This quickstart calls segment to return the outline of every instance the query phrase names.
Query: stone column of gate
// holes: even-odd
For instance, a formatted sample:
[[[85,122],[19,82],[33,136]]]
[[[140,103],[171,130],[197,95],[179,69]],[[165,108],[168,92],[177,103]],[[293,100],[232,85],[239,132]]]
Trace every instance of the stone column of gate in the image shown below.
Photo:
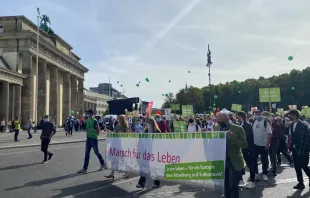
[[[71,107],[71,89],[71,76],[69,72],[65,72],[64,74],[63,72],[63,109],[62,113],[63,121],[66,120],[66,116],[68,116],[72,108]]]
[[[79,115],[83,115],[84,109],[84,80],[80,78],[78,80],[78,92],[77,96],[78,94],[77,106],[77,110],[79,113]]]
[[[56,125],[60,125],[63,123],[57,123],[58,118],[57,117],[59,114],[58,110],[59,100],[59,95],[58,78],[58,70],[56,66],[51,66],[50,69],[50,107],[50,111],[49,115],[53,118],[55,119],[55,120]]]
[[[26,52],[22,53],[22,73],[28,76],[24,79],[23,84],[23,88],[21,94],[21,114],[22,122],[21,127],[24,129],[28,128],[27,127],[27,121],[30,116],[32,119],[33,111],[33,105],[34,89],[33,91],[34,86],[33,82],[32,65],[32,56],[30,52]]]
[[[22,99],[21,94],[22,96],[21,91],[21,85],[15,85],[15,116],[14,120],[17,117],[21,117],[21,102],[22,104],[21,99]]]
[[[37,108],[38,114],[36,120],[37,125],[43,118],[47,113],[46,111],[47,91],[46,89],[47,85],[46,78],[47,80],[47,62],[45,61],[43,62],[39,62],[38,69],[38,104]]]
[[[10,100],[9,95],[10,92],[9,89],[10,86],[8,82],[3,81],[2,84],[3,85],[2,88],[2,111],[1,109],[3,117],[5,120],[6,127],[8,126],[7,123],[8,123],[9,115],[9,104],[10,106],[9,98]]]
[[[87,103],[88,102],[84,101],[84,112],[83,113],[88,110]]]
[[[75,116],[77,113],[77,77],[73,75],[72,74],[70,80],[71,78],[71,110],[74,111]]]

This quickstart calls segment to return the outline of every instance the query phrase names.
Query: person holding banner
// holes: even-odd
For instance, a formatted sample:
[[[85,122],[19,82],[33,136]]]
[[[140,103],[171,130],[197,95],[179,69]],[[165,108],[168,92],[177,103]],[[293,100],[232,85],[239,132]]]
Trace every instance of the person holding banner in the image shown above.
[[[238,187],[240,179],[242,175],[242,171],[244,167],[244,163],[242,154],[241,149],[246,148],[248,146],[244,129],[240,126],[230,123],[229,116],[226,112],[220,112],[218,115],[218,126],[215,126],[215,131],[226,131],[226,155],[225,170],[224,193],[226,198],[239,198],[239,187]]]
[[[118,123],[115,127],[114,129],[114,133],[125,133],[129,132],[128,125],[128,123],[125,115],[120,115],[118,119]],[[108,178],[112,178],[114,181],[114,175],[115,171],[113,169],[110,174],[107,176],[104,177]],[[129,175],[125,173],[125,174],[123,178],[128,178],[129,176]],[[106,129],[104,130],[107,132],[113,132]]]
[[[148,117],[146,121],[146,128],[144,130],[145,133],[161,133],[161,132],[158,126],[156,121],[155,121],[153,117]],[[136,184],[136,188],[144,188],[146,183],[146,177],[142,176],[141,175],[137,185]],[[158,188],[160,185],[160,181],[158,180],[154,180],[154,183],[153,188]]]

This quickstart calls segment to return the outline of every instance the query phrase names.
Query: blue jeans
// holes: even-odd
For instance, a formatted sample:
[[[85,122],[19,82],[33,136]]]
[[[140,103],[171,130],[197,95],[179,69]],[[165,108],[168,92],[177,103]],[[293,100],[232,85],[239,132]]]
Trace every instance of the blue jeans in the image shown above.
[[[84,165],[83,167],[86,171],[88,168],[91,148],[93,148],[93,149],[99,160],[101,165],[104,165],[104,161],[102,156],[99,152],[98,147],[98,139],[92,138],[87,138],[86,143],[85,154]]]

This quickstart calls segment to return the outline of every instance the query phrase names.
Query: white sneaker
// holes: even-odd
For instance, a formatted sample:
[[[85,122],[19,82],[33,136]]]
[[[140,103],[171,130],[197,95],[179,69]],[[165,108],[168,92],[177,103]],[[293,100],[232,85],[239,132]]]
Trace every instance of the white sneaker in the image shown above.
[[[266,181],[268,181],[268,179],[267,175],[264,174],[263,176],[263,180]]]
[[[253,182],[249,182],[243,186],[245,187],[243,188],[251,189],[255,188],[255,183]]]
[[[259,181],[260,179],[260,175],[259,174],[255,174],[255,181]]]
[[[239,181],[239,186],[241,187],[245,185],[244,181],[242,180]]]

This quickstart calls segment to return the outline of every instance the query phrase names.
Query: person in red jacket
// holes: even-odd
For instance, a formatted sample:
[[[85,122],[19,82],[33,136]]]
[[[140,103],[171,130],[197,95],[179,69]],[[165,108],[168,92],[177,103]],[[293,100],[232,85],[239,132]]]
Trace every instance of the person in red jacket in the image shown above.
[[[155,117],[155,119],[159,128],[161,132],[162,133],[166,133],[167,131],[167,125],[166,123],[162,118],[160,114],[157,114]]]

